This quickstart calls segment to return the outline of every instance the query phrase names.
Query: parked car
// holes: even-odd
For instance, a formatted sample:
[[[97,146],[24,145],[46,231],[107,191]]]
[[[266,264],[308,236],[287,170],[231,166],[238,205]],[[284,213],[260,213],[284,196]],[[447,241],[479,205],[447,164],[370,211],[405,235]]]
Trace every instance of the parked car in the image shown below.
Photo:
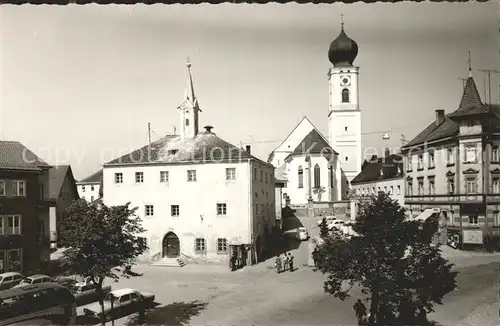
[[[297,239],[301,241],[306,240],[308,240],[309,236],[307,229],[304,227],[300,227],[298,228],[297,229],[297,234],[296,232]]]
[[[341,229],[339,228],[344,225],[345,222],[341,220],[335,220],[333,221],[327,226],[329,230],[337,229]]]
[[[16,288],[25,286],[33,284],[37,284],[50,282],[53,283],[57,283],[54,279],[49,276],[41,274],[38,274],[23,278],[16,286],[13,286]]]
[[[0,290],[10,289],[11,288],[18,284],[24,278],[26,277],[21,274],[16,272],[8,272],[0,274]]]
[[[326,216],[324,219],[326,219],[326,224],[328,225],[334,221],[338,219],[334,216]],[[317,221],[317,225],[320,226],[323,220],[323,219],[320,219]]]
[[[70,288],[71,291],[75,297],[77,305],[78,306],[91,302],[98,301],[98,297],[95,285],[92,281],[88,282],[78,282],[71,285]],[[111,286],[103,286],[102,290],[106,296],[111,290]]]
[[[136,312],[140,309],[140,305],[143,304],[145,308],[151,307],[154,303],[155,295],[151,293],[141,292],[129,288],[125,288],[109,292],[104,299],[104,312],[105,320],[109,321],[109,320],[118,318]],[[84,307],[83,311],[86,316],[93,316],[99,318],[101,317],[101,307],[98,301]]]

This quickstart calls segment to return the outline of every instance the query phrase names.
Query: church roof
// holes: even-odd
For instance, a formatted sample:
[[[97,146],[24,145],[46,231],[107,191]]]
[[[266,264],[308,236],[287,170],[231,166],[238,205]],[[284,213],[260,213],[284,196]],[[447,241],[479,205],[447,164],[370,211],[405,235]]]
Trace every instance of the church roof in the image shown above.
[[[390,179],[404,177],[403,170],[402,156],[395,154],[382,158],[379,158],[376,160],[368,163],[365,167],[351,182],[351,184],[358,184],[376,181],[380,181]]]
[[[236,163],[252,159],[268,164],[253,156],[243,149],[231,144],[220,138],[214,133],[210,131],[204,131],[191,138],[182,139],[177,135],[168,135],[151,144],[151,153],[148,159],[148,145],[145,146],[130,153],[104,164],[104,166],[121,165],[148,164],[160,163],[163,164],[192,164],[232,162]]]
[[[489,119],[493,121],[489,127],[492,131],[497,132],[500,128],[500,106],[496,105],[487,105],[482,103],[474,81],[472,77],[468,77],[458,109],[452,113],[446,115],[444,120],[439,125],[434,121],[402,148],[407,148],[424,143],[458,135],[459,131],[459,124],[456,120],[469,117],[476,117],[479,115],[487,115]]]
[[[331,153],[338,154],[319,133],[316,129],[313,129],[301,142],[294,150],[291,155],[301,155],[307,153],[314,154],[327,153]]]

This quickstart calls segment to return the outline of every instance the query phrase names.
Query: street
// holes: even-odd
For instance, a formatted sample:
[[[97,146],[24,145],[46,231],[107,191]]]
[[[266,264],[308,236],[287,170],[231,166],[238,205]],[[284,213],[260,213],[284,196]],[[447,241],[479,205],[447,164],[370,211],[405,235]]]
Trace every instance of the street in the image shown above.
[[[111,283],[113,289],[128,287],[143,291],[155,293],[158,306],[146,314],[146,324],[241,325],[352,325],[357,323],[353,309],[354,302],[360,293],[358,288],[352,290],[353,297],[343,301],[323,292],[324,275],[302,265],[307,262],[308,242],[296,242],[290,236],[292,254],[297,258],[296,271],[277,274],[273,267],[274,263],[273,258],[254,266],[249,266],[234,272],[229,272],[226,266],[210,265],[188,265],[182,268],[156,267],[144,264],[134,267],[134,271],[143,275]],[[445,249],[442,254],[456,264],[459,271],[457,279],[458,288],[446,296],[442,305],[435,306],[435,313],[430,314],[428,318],[444,326],[474,326],[473,320],[480,320],[482,325],[498,325],[497,288],[499,255],[460,255]],[[132,315],[115,321],[115,325],[137,325],[137,315]],[[315,220],[308,221],[301,218],[302,222],[314,236],[318,229]],[[88,324],[88,321],[81,319],[79,324]],[[84,307],[79,307],[80,314]]]

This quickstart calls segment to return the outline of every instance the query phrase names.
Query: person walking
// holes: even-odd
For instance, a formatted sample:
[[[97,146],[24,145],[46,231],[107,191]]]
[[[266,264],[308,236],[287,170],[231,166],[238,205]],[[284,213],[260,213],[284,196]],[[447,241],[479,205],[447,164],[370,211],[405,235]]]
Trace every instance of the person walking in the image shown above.
[[[277,255],[275,263],[275,267],[277,271],[277,273],[280,273],[282,268],[282,263],[281,258],[282,257],[278,256]]]
[[[290,253],[288,253],[288,258],[289,268],[292,273],[294,270],[294,256]]]
[[[289,266],[289,262],[287,253],[284,253],[283,261],[284,263],[283,269],[284,271],[288,270]]]

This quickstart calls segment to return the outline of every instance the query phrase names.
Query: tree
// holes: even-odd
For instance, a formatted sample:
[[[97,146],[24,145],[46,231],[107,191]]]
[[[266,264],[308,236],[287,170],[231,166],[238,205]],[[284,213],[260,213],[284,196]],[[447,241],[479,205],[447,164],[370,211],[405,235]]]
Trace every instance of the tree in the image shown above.
[[[456,272],[451,271],[453,264],[449,264],[441,255],[439,247],[431,245],[431,240],[437,229],[437,222],[433,221],[426,223],[407,219],[403,208],[386,194],[381,192],[368,201],[361,203],[360,212],[353,228],[357,235],[348,238],[342,237],[328,237],[322,245],[318,246],[315,255],[317,269],[328,276],[324,284],[324,290],[342,300],[350,296],[350,291],[355,285],[361,288],[362,298],[355,303],[354,308],[360,325],[424,325],[427,321],[426,314],[433,311],[433,305],[442,303],[442,298],[456,287]]]
[[[326,219],[327,218],[323,217],[322,221],[319,226],[320,226],[320,236],[322,239],[326,239],[329,235],[329,231]]]
[[[136,208],[129,208],[130,203],[120,206],[109,207],[99,203],[87,203],[84,199],[74,202],[66,211],[66,216],[61,222],[60,229],[61,243],[66,249],[62,258],[63,264],[67,265],[69,272],[86,278],[90,278],[95,285],[101,308],[101,325],[105,324],[104,309],[104,294],[102,290],[103,281],[107,278],[117,280],[120,276],[129,277],[126,271],[130,269],[136,258],[147,250],[147,240],[139,235],[145,231],[141,226],[141,219],[135,216]]]

